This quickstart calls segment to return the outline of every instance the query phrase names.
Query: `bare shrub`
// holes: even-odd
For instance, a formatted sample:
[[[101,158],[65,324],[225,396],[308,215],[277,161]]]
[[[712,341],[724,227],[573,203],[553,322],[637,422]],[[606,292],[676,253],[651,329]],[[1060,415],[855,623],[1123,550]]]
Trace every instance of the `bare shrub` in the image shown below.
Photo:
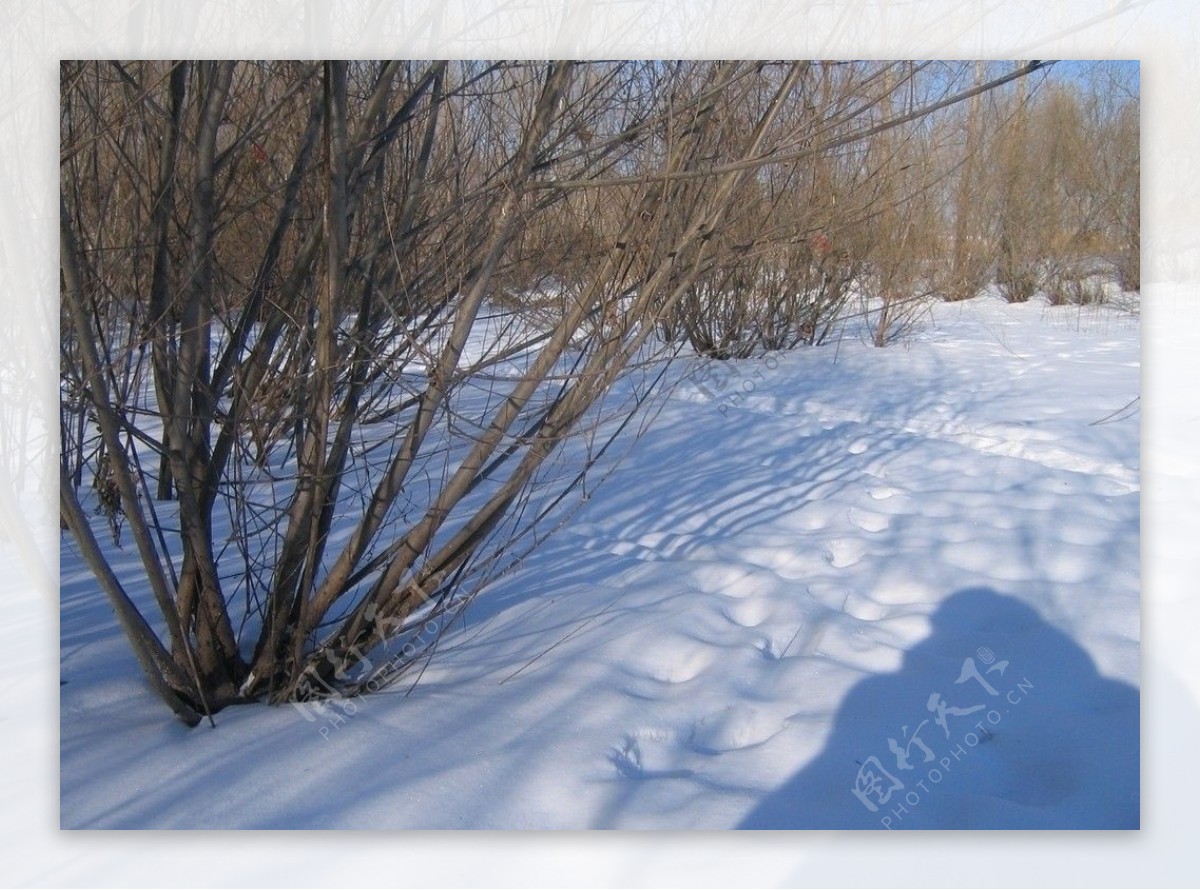
[[[689,325],[711,353],[816,341],[826,335],[865,252],[864,223],[877,215],[882,173],[869,152],[870,139],[1037,70],[1034,64],[970,89],[936,77],[940,92],[898,107],[877,101],[914,83],[926,63],[568,62],[65,62],[61,72],[62,441],[60,518],[115,612],[149,683],[188,724],[233,702],[299,702],[377,688],[418,664],[437,642],[419,634],[426,621],[457,611],[544,535],[648,396],[650,385],[616,384],[681,345]],[[93,501],[121,521],[137,564],[96,540],[87,506]]]

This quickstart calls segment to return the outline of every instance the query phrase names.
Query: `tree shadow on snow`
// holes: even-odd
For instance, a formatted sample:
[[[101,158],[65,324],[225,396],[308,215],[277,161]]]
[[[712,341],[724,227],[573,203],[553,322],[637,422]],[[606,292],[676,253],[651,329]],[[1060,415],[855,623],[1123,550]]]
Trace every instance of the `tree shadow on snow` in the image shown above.
[[[1066,634],[1047,623],[1030,606],[985,587],[953,593],[933,614],[931,636],[908,652],[898,672],[862,680],[844,699],[823,752],[782,787],[763,799],[738,827],[752,829],[1137,829],[1140,817],[1139,691],[1130,685],[1101,677],[1089,655]]]

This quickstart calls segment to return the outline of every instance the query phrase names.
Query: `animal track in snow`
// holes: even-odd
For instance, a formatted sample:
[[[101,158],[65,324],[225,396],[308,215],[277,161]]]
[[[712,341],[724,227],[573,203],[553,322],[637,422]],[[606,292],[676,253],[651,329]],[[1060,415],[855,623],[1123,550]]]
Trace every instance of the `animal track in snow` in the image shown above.
[[[1024,423],[995,423],[976,428],[966,423],[936,419],[908,418],[902,421],[870,417],[864,414],[810,401],[805,403],[805,409],[810,413],[851,423],[870,423],[879,428],[935,440],[952,442],[976,451],[1029,461],[1051,469],[1067,470],[1094,477],[1101,477],[1111,485],[1113,495],[1135,492],[1141,489],[1137,470],[1112,461],[1107,461],[1076,453],[1059,445],[1055,434]],[[869,449],[869,438],[860,436],[847,447],[850,454],[860,454]],[[1050,415],[1063,412],[1043,409],[1043,413]],[[979,472],[978,468],[969,468],[971,472]]]

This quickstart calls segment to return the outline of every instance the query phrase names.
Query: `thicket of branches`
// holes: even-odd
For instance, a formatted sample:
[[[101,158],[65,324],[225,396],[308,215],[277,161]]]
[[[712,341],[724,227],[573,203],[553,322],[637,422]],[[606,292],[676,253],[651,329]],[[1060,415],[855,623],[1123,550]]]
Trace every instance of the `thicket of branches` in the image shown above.
[[[1057,229],[1021,202],[1033,167],[1017,160],[1034,132],[1053,143],[1068,119],[1101,139],[1129,125],[1127,110],[1052,102],[1036,113],[1009,93],[1043,66],[1036,62],[990,71],[954,63],[684,62],[515,63],[405,62],[64,62],[61,71],[61,520],[112,605],[151,684],[185,722],[239,701],[301,701],[377,688],[415,665],[435,643],[419,627],[460,608],[493,576],[534,546],[651,392],[664,358],[684,348],[720,359],[822,341],[859,291],[874,294],[876,342],[883,343],[911,318],[914,294],[950,294],[1003,262],[1046,269],[1045,259],[1128,246],[1125,192],[1073,205]],[[998,186],[978,173],[1001,156],[1013,161]],[[1117,174],[1099,167],[1086,173],[1094,193]],[[1014,115],[1022,117],[1021,139],[1000,140]],[[1096,164],[1129,162],[1113,152]],[[1132,162],[1136,189],[1136,105]]]

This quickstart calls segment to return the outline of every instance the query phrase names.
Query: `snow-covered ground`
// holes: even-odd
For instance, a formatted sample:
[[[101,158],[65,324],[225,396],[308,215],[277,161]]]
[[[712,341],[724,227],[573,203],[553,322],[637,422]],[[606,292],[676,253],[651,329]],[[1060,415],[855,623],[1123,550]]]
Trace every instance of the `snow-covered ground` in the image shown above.
[[[419,683],[323,708],[232,708],[217,715],[218,728],[184,729],[146,689],[107,608],[64,541],[61,570],[61,823],[63,827],[210,828],[1132,828],[1139,826],[1139,319],[1116,310],[1013,306],[985,297],[937,308],[908,341],[880,351],[855,338],[758,360],[688,368],[650,430],[563,530],[485,592],[457,622]]]

